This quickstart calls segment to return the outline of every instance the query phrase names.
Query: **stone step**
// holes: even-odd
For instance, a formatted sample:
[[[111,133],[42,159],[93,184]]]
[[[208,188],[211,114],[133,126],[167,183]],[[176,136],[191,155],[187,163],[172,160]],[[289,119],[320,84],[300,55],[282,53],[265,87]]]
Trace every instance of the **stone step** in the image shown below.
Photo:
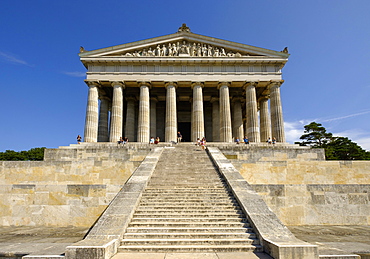
[[[158,214],[177,214],[181,213],[188,214],[196,215],[203,214],[210,214],[214,215],[214,214],[218,213],[222,216],[222,213],[232,213],[236,214],[236,213],[240,214],[244,213],[240,210],[236,209],[227,209],[223,210],[219,209],[199,209],[187,208],[167,209],[169,210],[163,209],[158,209],[154,210],[148,209],[142,209],[139,207],[135,212],[135,214],[151,214],[149,213]]]
[[[255,239],[257,234],[253,233],[186,233],[174,232],[172,233],[126,233],[124,234],[124,238],[131,238],[129,239],[138,238],[149,239],[154,238],[152,239],[162,238],[166,239],[189,238],[199,239],[206,238],[218,239],[229,238],[251,238]]]
[[[145,217],[154,218],[197,218],[195,219],[204,218],[215,218],[219,217],[228,218],[233,218],[237,217],[241,218],[245,218],[245,216],[241,213],[210,213],[206,214],[202,213],[197,214],[191,213],[192,214],[182,213],[155,213],[149,212],[151,213],[143,213],[145,212],[137,214],[136,212],[133,216],[133,218],[141,218]]]
[[[169,210],[190,210],[188,211],[197,210],[213,210],[217,208],[217,210],[223,210],[227,211],[232,210],[240,210],[240,208],[241,207],[230,204],[231,205],[220,205],[214,206],[199,204],[193,205],[195,204],[183,204],[185,205],[179,204],[173,205],[169,204],[155,205],[145,205],[141,204],[137,207],[138,211],[149,210],[164,210],[162,209]]]
[[[160,246],[154,245],[145,245],[121,246],[118,248],[118,252],[153,252],[180,253],[189,252],[187,253],[210,252],[247,252],[251,251],[255,252],[259,252],[263,251],[262,246],[258,245],[242,245],[244,246],[236,245],[211,245],[183,245],[179,246],[171,245],[164,245]]]
[[[218,217],[220,218],[193,218],[195,217],[187,218],[162,218],[142,217],[136,217],[132,219],[131,223],[144,222],[241,222],[248,223],[248,220],[245,218],[234,217],[226,218]]]
[[[143,194],[144,195],[148,195],[159,194],[163,195],[174,194],[180,195],[183,194],[187,194],[191,195],[198,194],[218,195],[220,194],[232,196],[232,195],[229,191],[222,187],[220,188],[216,188],[212,187],[214,188],[195,188],[187,190],[182,188],[178,188],[168,189],[170,188],[164,189],[158,188],[154,188],[150,190],[146,190]]]
[[[218,206],[239,206],[237,202],[228,200],[224,201],[214,200],[216,201],[202,200],[190,201],[187,199],[183,199],[185,200],[177,200],[179,201],[175,203],[177,205],[175,206],[213,206],[211,207]],[[158,201],[157,199],[152,199],[150,200],[143,200],[140,202],[140,206],[146,206],[144,207],[151,206],[172,206],[175,202],[171,201],[165,201],[167,200],[162,201]]]
[[[121,246],[142,245],[142,246],[149,245],[159,245],[157,246],[166,245],[172,245],[176,246],[183,245],[208,245],[206,244],[213,245],[239,245],[243,246],[244,245],[259,244],[259,241],[257,239],[247,238],[226,238],[222,239],[202,238],[190,238],[186,239],[184,238],[162,239],[137,239],[133,238],[133,239],[126,238],[121,241]]]
[[[179,233],[177,232],[184,233],[245,233],[252,232],[252,228],[247,227],[239,228],[232,228],[210,227],[178,227],[174,228],[164,227],[133,227],[129,226],[127,229],[127,233]]]
[[[153,227],[153,228],[157,227],[182,228],[189,228],[194,227],[196,228],[201,227],[224,228],[228,227],[232,228],[245,227],[249,227],[250,225],[249,223],[239,222],[206,222],[155,222],[131,222],[129,227],[139,227],[137,228],[144,227]]]

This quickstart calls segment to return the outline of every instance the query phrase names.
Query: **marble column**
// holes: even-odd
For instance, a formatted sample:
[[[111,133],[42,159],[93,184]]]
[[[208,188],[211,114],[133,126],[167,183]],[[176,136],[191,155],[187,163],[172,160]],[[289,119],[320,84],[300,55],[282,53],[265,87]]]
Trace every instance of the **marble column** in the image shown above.
[[[192,108],[193,106],[192,112],[194,117],[193,118],[193,122],[192,126],[193,130],[192,140],[195,141],[199,138],[201,139],[205,136],[204,127],[204,120],[203,99],[203,92],[202,94],[203,83],[199,82],[194,82],[191,86],[193,90],[193,99]]]
[[[213,142],[219,142],[220,140],[220,119],[219,102],[219,98],[217,97],[213,97],[211,98],[212,108],[212,132]]]
[[[137,133],[138,138],[137,142],[149,143],[150,137],[150,107],[149,94],[149,90],[150,84],[146,82],[141,82],[139,83],[140,87],[140,97],[139,104],[138,125],[138,135]]]
[[[156,138],[157,134],[157,123],[156,125],[157,114],[156,110],[158,99],[157,97],[151,97],[150,100],[150,137],[152,137]]]
[[[86,81],[87,84],[89,88],[87,105],[85,122],[84,137],[84,142],[97,142],[98,130],[98,83],[93,81]]]
[[[260,137],[262,142],[265,141],[267,141],[268,138],[271,138],[271,124],[268,106],[268,100],[267,96],[263,96],[259,101],[260,109]]]
[[[112,82],[113,90],[112,110],[111,113],[110,134],[109,142],[117,142],[120,138],[122,135],[122,131],[123,109],[123,92],[124,84],[120,82]]]
[[[229,85],[231,85],[227,82],[220,82],[218,86],[219,90],[219,94],[220,98],[219,102],[220,114],[220,141],[223,142],[232,142],[232,134],[231,113],[230,106],[229,89]]]
[[[243,118],[242,115],[242,107],[241,103],[240,98],[234,98],[233,101],[233,121],[234,137],[239,138],[239,139],[241,142],[244,136]]]
[[[177,142],[177,117],[176,96],[176,87],[177,87],[176,83],[172,82],[168,82],[165,84],[166,90],[166,104],[165,125],[165,140],[166,142],[170,142],[172,141]]]
[[[245,85],[246,97],[246,108],[247,124],[247,128],[246,130],[247,136],[250,142],[260,142],[260,138],[258,120],[257,100],[256,99],[256,90],[255,88],[257,84],[256,82],[249,82]]]
[[[104,96],[103,95],[100,99],[99,121],[98,134],[98,142],[108,142],[109,140],[109,136],[108,132],[109,126],[108,124],[109,120],[109,104],[110,100],[108,97]]]
[[[127,103],[126,116],[125,133],[125,137],[127,137],[131,142],[134,141],[135,133],[135,104],[136,98],[132,96],[130,96],[126,98]]]
[[[271,118],[272,132],[272,136],[274,139],[275,137],[277,142],[286,142],[285,138],[284,125],[282,108],[280,92],[280,85],[281,85],[283,81],[272,81],[270,85],[269,84],[270,96],[270,106]]]

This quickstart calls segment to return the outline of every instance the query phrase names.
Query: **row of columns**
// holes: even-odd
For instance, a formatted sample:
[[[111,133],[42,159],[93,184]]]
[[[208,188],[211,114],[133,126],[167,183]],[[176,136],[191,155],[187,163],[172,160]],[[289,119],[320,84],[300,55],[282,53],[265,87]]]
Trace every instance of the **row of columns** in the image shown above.
[[[271,116],[269,115],[268,98],[263,96],[259,101],[260,109],[259,123],[256,94],[256,82],[249,82],[245,84],[246,100],[246,127],[243,126],[242,106],[240,98],[234,98],[233,103],[233,123],[232,125],[229,89],[230,84],[226,81],[218,84],[219,98],[212,98],[212,133],[214,142],[233,142],[233,136],[241,138],[247,135],[250,142],[258,142],[263,141],[272,136],[276,138],[278,142],[285,142],[285,137],[280,92],[280,81],[270,83],[270,106]],[[108,139],[109,101],[106,97],[101,97],[100,112],[98,106],[99,92],[99,83],[88,81],[89,88],[84,137],[84,142],[117,142],[122,135],[123,129],[123,90],[126,86],[121,82],[112,82],[113,92],[109,135]],[[148,142],[150,137],[155,135],[156,127],[156,99],[149,96],[150,84],[146,82],[139,82],[140,92],[137,137],[138,142]],[[205,136],[203,101],[203,83],[195,82],[191,85],[193,92],[191,119],[192,128],[191,133],[192,141]],[[165,142],[177,141],[177,121],[176,90],[177,84],[173,82],[165,83],[166,91],[165,136]],[[135,131],[135,107],[134,98],[127,97],[125,134],[129,139],[133,139]]]

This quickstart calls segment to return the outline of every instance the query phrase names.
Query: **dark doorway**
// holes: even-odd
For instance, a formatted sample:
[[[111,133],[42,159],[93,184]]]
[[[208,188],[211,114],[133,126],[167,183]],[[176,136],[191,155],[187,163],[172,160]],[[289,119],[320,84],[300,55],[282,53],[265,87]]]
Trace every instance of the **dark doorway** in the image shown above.
[[[178,122],[178,131],[180,131],[182,135],[182,142],[191,142],[191,122]]]

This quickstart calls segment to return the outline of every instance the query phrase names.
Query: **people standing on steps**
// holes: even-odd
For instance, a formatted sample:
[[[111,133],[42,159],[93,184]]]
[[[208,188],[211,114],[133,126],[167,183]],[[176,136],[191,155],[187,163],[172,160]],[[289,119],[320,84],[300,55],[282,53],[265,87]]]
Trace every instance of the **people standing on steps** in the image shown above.
[[[79,135],[77,137],[77,143],[80,144],[81,142],[82,137]]]
[[[269,144],[272,144],[271,138],[269,137],[266,142]]]
[[[160,142],[160,138],[158,137],[157,136],[154,142],[154,144],[158,144]]]
[[[197,138],[196,143],[195,145],[198,146],[200,146],[201,141],[200,138]]]
[[[123,144],[124,142],[124,140],[121,136],[118,142],[118,144]]]
[[[182,134],[179,132],[181,131],[177,132],[177,143],[180,143],[182,140]]]
[[[154,144],[155,140],[154,137],[151,137],[150,140],[149,144],[150,142],[150,144]]]
[[[276,139],[277,138],[273,137],[272,142],[272,144],[276,144]]]
[[[245,144],[249,144],[249,140],[245,135],[243,140]]]
[[[240,140],[237,136],[235,139],[235,143],[238,144],[240,144]]]
[[[202,150],[205,150],[206,148],[206,139],[204,136],[200,142],[200,144],[202,148]]]

